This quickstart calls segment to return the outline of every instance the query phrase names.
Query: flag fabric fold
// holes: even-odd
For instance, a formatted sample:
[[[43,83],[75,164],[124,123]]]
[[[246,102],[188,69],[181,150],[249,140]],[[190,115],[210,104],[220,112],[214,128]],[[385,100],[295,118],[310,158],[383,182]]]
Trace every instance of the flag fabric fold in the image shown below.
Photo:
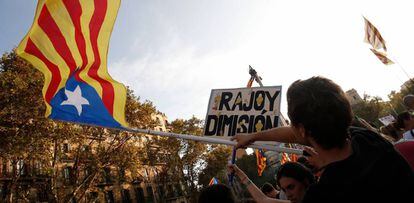
[[[101,126],[118,128],[127,126],[125,118],[126,89],[124,85],[112,79],[107,70],[107,55],[110,37],[120,4],[120,0],[39,0],[33,24],[25,37],[16,49],[17,54],[29,62],[44,74],[45,83],[42,91],[46,106],[46,117],[54,119]]]
[[[261,176],[266,167],[266,158],[263,150],[261,149],[256,149],[255,152],[257,165],[258,175]],[[248,82],[247,85],[248,88],[252,87],[252,85],[254,81],[254,77],[251,77]],[[249,67],[250,68],[251,68],[250,64]]]
[[[285,164],[286,162],[290,162],[291,160],[288,154],[283,152],[284,153],[279,153],[281,154],[281,158],[280,161],[281,165]]]
[[[386,53],[378,51],[374,49],[370,48],[370,49],[377,57],[382,63],[386,65],[390,65],[394,64],[394,62],[388,58]]]

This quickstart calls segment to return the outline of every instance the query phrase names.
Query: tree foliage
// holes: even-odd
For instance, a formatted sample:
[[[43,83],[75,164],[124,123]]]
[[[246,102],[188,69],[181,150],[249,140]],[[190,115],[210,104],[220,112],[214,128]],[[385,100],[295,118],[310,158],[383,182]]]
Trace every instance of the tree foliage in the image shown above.
[[[368,95],[364,95],[363,101],[353,105],[352,109],[355,115],[362,118],[371,123],[376,124],[374,125],[379,126],[381,125],[378,119],[379,118],[385,116],[389,114],[389,108],[387,108],[387,102],[385,102],[379,97],[372,97]]]
[[[139,159],[138,147],[136,143],[142,141],[140,136],[125,132],[89,126],[82,126],[66,122],[56,122],[44,117],[45,107],[42,96],[42,89],[44,81],[43,75],[33,67],[14,53],[10,52],[3,55],[0,61],[0,158],[12,161],[13,165],[19,160],[30,162],[34,161],[42,163],[42,170],[47,172],[52,184],[49,192],[54,192],[55,201],[65,201],[74,196],[81,197],[90,186],[97,183],[103,168],[111,166],[123,171],[127,170],[135,172],[142,164]],[[155,107],[150,101],[142,102],[128,89],[126,108],[126,118],[132,127],[151,128],[156,125],[150,116],[157,112]],[[70,159],[74,161],[70,181],[74,189],[71,194],[64,196],[58,188],[57,183],[62,169],[57,167],[57,163],[65,159]],[[66,142],[74,146],[69,152],[62,152],[61,145]],[[81,178],[81,171],[87,168],[89,169],[89,178]],[[14,172],[12,176],[14,184],[19,180],[18,173]],[[16,189],[16,184],[12,185],[12,190]]]
[[[38,162],[42,164],[42,169],[50,179],[50,184],[48,190],[54,197],[56,202],[65,202],[72,198],[81,199],[87,190],[105,180],[104,170],[109,167],[116,170],[121,182],[146,179],[138,170],[147,167],[153,167],[158,171],[157,183],[183,182],[186,187],[184,192],[195,201],[200,185],[206,185],[213,175],[223,181],[225,177],[225,169],[231,149],[223,146],[212,146],[208,147],[205,143],[131,133],[122,131],[55,121],[45,118],[44,114],[46,109],[42,94],[44,79],[42,74],[24,60],[17,56],[15,52],[4,53],[0,61],[0,158],[4,160],[11,160],[14,166],[20,160],[27,162]],[[128,88],[126,104],[126,119],[132,128],[154,129],[156,123],[153,119],[152,115],[159,113],[151,101],[142,101]],[[197,135],[203,135],[203,121],[193,117],[187,120],[183,119],[175,120],[168,126],[173,133]],[[71,188],[59,186],[58,181],[62,178],[63,170],[60,166],[65,160],[70,160],[71,164],[70,183]],[[12,190],[16,195],[18,192],[17,183],[20,177],[15,171],[12,178]],[[62,145],[69,142],[72,146],[68,151],[64,151]]]
[[[203,163],[204,156],[206,149],[206,145],[203,143],[192,141],[182,140],[180,146],[178,150],[179,156],[181,157],[179,166],[182,167],[182,171],[184,172],[184,179],[188,186],[187,193],[191,195],[192,200],[196,201],[195,200],[198,193],[198,188],[197,184],[198,180],[198,176],[201,171],[201,167]],[[198,119],[194,116],[188,120],[178,119],[173,121],[170,126],[173,133],[186,134],[196,135],[200,136],[203,132],[202,128],[203,124],[202,120]]]
[[[267,182],[272,183],[272,185],[276,185],[275,176],[277,171],[276,167],[267,166],[264,171],[263,170],[262,176],[258,176],[258,174],[256,162],[256,157],[254,153],[253,154],[247,155],[236,161],[237,166],[246,173],[247,176],[260,188],[263,184]]]
[[[232,148],[227,146],[223,146],[221,145],[219,146],[213,146],[211,151],[206,154],[205,159],[205,167],[201,172],[199,176],[199,183],[204,187],[208,186],[208,185],[210,181],[213,177],[217,178],[221,183],[226,183],[227,181],[227,170],[226,170],[228,162],[232,152]]]
[[[414,82],[411,80],[405,83],[402,87],[400,91],[392,91],[388,96],[389,101],[385,101],[378,97],[373,97],[369,95],[364,95],[363,101],[352,106],[352,109],[355,115],[362,118],[379,127],[379,126],[383,125],[378,119],[385,116],[389,115],[393,115],[395,117],[400,113],[406,110],[406,108],[403,103],[403,97],[409,94],[414,94]]]

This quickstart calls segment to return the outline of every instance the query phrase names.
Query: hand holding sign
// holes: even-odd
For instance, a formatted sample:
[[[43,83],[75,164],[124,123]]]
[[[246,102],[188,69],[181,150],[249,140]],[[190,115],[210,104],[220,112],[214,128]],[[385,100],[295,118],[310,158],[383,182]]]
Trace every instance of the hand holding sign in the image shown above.
[[[237,142],[236,149],[241,148],[246,148],[246,147],[254,142],[254,134],[238,134],[231,138],[232,141],[236,141]]]

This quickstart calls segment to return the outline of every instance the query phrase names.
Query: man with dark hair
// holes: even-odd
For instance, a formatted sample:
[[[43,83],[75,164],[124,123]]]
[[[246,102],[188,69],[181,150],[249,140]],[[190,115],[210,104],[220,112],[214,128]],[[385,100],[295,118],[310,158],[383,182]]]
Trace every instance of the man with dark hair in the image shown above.
[[[411,112],[407,111],[404,111],[398,115],[396,121],[394,125],[395,127],[400,129],[404,131],[403,135],[403,139],[414,139],[414,117]]]
[[[210,203],[214,202],[229,203],[235,203],[235,200],[232,192],[231,189],[227,186],[223,184],[216,184],[214,185],[208,186],[208,187],[202,190],[198,200],[198,203]]]
[[[255,141],[273,141],[289,143],[296,143],[311,146],[304,149],[311,155],[307,158],[311,164],[323,171],[318,182],[310,186],[304,197],[303,202],[399,202],[414,201],[411,192],[414,187],[414,175],[409,165],[390,143],[374,132],[366,129],[349,127],[353,116],[350,104],[341,88],[331,80],[321,77],[313,77],[306,80],[299,80],[293,83],[287,91],[288,115],[291,121],[291,126],[280,127],[247,135],[237,135],[232,139],[238,142],[237,147],[244,147]]]

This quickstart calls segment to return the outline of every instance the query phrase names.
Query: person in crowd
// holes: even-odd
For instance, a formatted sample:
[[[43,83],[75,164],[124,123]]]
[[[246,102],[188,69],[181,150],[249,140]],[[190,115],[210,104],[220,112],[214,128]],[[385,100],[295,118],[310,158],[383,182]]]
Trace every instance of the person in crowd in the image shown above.
[[[378,129],[374,126],[368,122],[364,119],[356,116],[355,115],[351,122],[351,125],[350,126],[362,128],[364,128],[372,131],[378,133]]]
[[[230,173],[234,173],[239,179],[241,183],[245,185],[250,194],[255,201],[259,203],[289,203],[292,201],[286,200],[276,199],[268,196],[251,181],[245,173],[234,164],[232,164],[228,166],[228,172]]]
[[[306,157],[307,156],[299,156],[297,160],[297,162],[303,165],[312,171],[316,168],[315,167],[311,165]]]
[[[414,139],[414,117],[411,112],[407,111],[403,111],[405,112],[400,113],[397,117],[395,125],[396,127],[404,130],[405,131],[403,134],[403,139]]]
[[[230,203],[234,203],[236,202],[233,194],[230,188],[227,186],[223,184],[217,184],[206,187],[202,190],[200,194],[198,199],[198,203],[209,203],[213,202]]]
[[[398,141],[402,138],[402,132],[401,132],[394,127],[395,123],[391,123],[385,126],[381,126],[379,130],[381,134],[382,135],[388,140],[393,143],[397,142]]]
[[[287,162],[281,166],[278,171],[276,176],[276,180],[278,185],[286,195],[288,200],[289,200],[293,203],[298,203],[302,202],[302,200],[309,186],[315,183],[315,178],[311,170],[302,164],[297,162]]]
[[[376,133],[377,133],[390,142],[393,143],[401,139],[402,133],[401,133],[395,129],[394,124],[395,123],[392,123],[386,126],[381,126],[380,129],[378,129],[370,123],[361,118],[354,116],[354,118],[351,123],[351,126],[354,127],[364,128],[372,131]]]
[[[413,171],[414,171],[414,140],[402,140],[398,142],[394,144],[394,146],[406,160],[410,165]]]
[[[406,106],[407,110],[414,111],[414,95],[410,94],[409,94],[405,96],[404,95],[403,102],[405,106]]]
[[[321,171],[317,168],[309,163],[308,158],[307,160],[306,156],[300,156],[297,160],[297,162],[301,164],[311,171],[313,174],[315,178],[315,180],[318,180],[321,175]]]
[[[262,185],[261,190],[265,195],[271,198],[280,199],[278,198],[279,194],[279,191],[274,188],[270,183],[266,182],[266,183]]]
[[[232,138],[237,141],[237,148],[244,147],[255,141],[274,141],[288,143],[296,143],[309,146],[304,149],[309,154],[308,159],[310,163],[323,172],[318,182],[310,186],[305,195],[302,202],[306,203],[311,202],[413,202],[412,189],[414,187],[414,174],[407,162],[394,148],[392,144],[373,131],[362,128],[349,127],[353,117],[351,106],[342,89],[332,81],[323,77],[313,77],[306,80],[295,81],[288,89],[287,93],[288,113],[292,126],[284,126],[245,135],[240,133]],[[397,195],[380,195],[382,194],[399,194]]]

